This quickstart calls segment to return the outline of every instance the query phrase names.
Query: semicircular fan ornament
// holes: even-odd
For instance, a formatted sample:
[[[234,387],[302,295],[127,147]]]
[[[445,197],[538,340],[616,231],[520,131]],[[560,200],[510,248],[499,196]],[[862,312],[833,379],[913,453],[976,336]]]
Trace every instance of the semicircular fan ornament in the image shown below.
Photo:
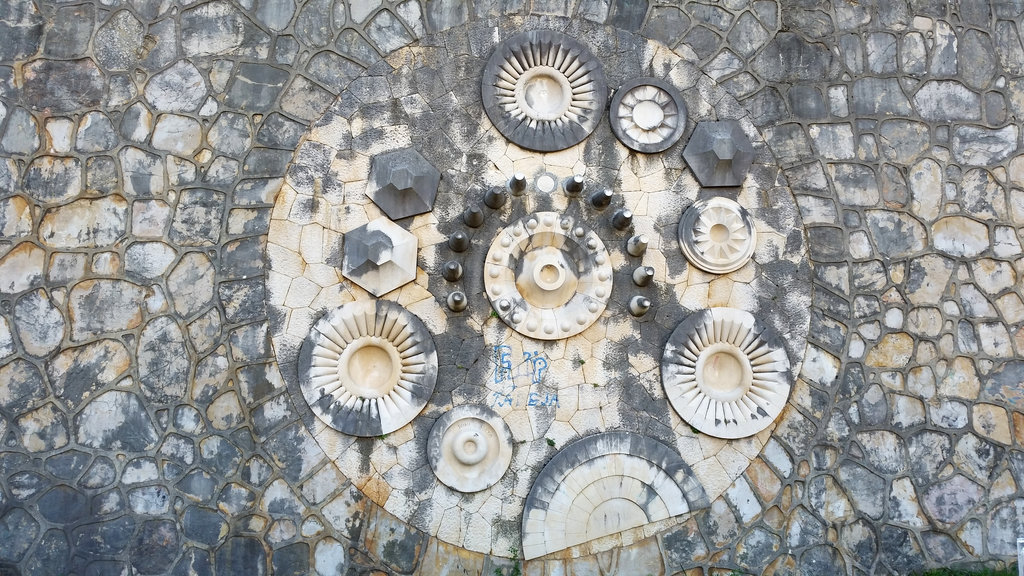
[[[695,201],[683,214],[678,225],[678,236],[683,253],[687,260],[702,270],[717,274],[724,274],[737,270],[746,264],[752,257],[756,247],[757,234],[752,218],[747,210],[733,200],[722,197],[713,197]]]
[[[544,466],[530,490],[523,511],[522,534],[523,558],[531,559],[592,540],[707,507],[710,502],[701,483],[678,453],[655,439],[630,432],[612,431],[585,437],[566,445]]]
[[[314,324],[302,345],[299,356],[300,388],[307,403],[318,418],[338,431],[355,436],[370,437],[390,433],[410,422],[425,406],[435,387],[438,366],[436,348],[428,329],[418,317],[396,303],[384,300],[363,300],[349,303],[329,311]]]
[[[485,68],[482,79],[482,101],[487,115],[500,132],[512,142],[526,149],[545,152],[565,149],[579,143],[594,130],[602,117],[607,99],[607,86],[599,61],[580,43],[566,35],[551,30],[534,30],[510,38],[496,47]]]
[[[785,406],[792,386],[789,359],[776,332],[760,323],[748,312],[730,308],[711,308],[692,313],[675,328],[666,345],[661,364],[663,387],[671,404],[680,417],[699,431],[715,437],[733,439],[753,435],[770,425]]]

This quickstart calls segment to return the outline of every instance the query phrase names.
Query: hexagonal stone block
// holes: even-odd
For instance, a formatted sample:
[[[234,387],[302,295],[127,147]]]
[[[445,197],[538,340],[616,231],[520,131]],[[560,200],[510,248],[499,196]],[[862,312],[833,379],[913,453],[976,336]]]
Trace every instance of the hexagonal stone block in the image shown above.
[[[372,161],[369,178],[368,195],[391,219],[395,220],[431,211],[435,199],[440,179],[440,172],[413,148],[405,148],[376,155]]]
[[[754,151],[749,139],[735,120],[712,122],[699,122],[682,155],[703,187],[740,186],[753,161]]]
[[[344,237],[344,257],[342,271],[343,275],[369,292],[378,297],[414,280],[416,275],[416,261],[418,242],[415,236],[386,218],[382,217],[349,232]]]

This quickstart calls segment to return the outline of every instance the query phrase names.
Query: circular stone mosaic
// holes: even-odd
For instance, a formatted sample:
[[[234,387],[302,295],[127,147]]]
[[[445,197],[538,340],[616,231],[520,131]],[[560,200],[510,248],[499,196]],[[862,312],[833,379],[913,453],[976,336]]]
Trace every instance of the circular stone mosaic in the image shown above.
[[[688,261],[705,271],[717,274],[724,274],[739,269],[749,261],[755,251],[757,236],[753,221],[749,213],[735,201],[722,197],[713,197],[694,202],[682,215],[678,228],[678,236],[681,248]]]
[[[543,340],[563,339],[578,334],[596,321],[605,309],[612,290],[612,270],[608,254],[603,243],[596,233],[576,224],[571,217],[552,212],[538,212],[519,220],[502,230],[493,241],[485,259],[484,283],[487,296],[497,314],[512,328],[524,335]]]
[[[666,345],[661,364],[663,385],[667,396],[676,412],[691,425],[704,433],[721,438],[741,438],[755,434],[772,423],[785,405],[791,388],[790,363],[778,337],[772,330],[758,323],[750,313],[732,308],[712,308],[693,313],[677,326]]]
[[[438,479],[446,485],[461,492],[471,493],[483,490],[495,484],[505,473],[511,463],[513,450],[513,437],[508,427],[497,413],[483,405],[460,405],[442,415],[432,428],[427,443],[427,455],[430,465]]]
[[[313,325],[300,353],[300,384],[303,395],[316,416],[336,430],[355,436],[377,436],[395,431],[411,421],[425,406],[434,388],[437,375],[437,356],[435,346],[427,329],[415,315],[392,301],[363,301],[350,303],[330,311]]]
[[[681,96],[671,84],[656,78],[645,77],[632,80],[622,85],[612,97],[610,108],[610,121],[613,132],[622,143],[633,150],[645,153],[654,153],[664,151],[678,141],[686,127],[687,111]]]
[[[487,115],[502,134],[520,147],[540,151],[562,150],[579,143],[591,133],[600,121],[607,98],[607,86],[598,60],[582,45],[568,36],[550,30],[534,30],[514,37],[500,44],[494,51],[485,67],[482,79],[482,98]]]

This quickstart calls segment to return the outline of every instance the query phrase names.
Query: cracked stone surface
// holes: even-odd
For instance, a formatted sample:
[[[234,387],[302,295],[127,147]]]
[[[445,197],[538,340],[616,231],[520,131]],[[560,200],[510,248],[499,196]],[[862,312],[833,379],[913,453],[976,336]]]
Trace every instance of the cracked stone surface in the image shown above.
[[[707,506],[523,562],[523,573],[778,574],[875,574],[1010,559],[1016,554],[1024,476],[1024,312],[1020,234],[1024,219],[1024,53],[1021,3],[672,2],[332,1],[108,1],[58,5],[12,0],[0,4],[0,572],[16,574],[346,574],[485,573],[511,568],[508,547],[522,548],[522,505],[547,461],[600,432],[633,433],[679,452],[708,496]],[[386,296],[421,317],[438,344],[438,384],[420,417],[384,438],[322,439],[295,383],[297,350],[320,312],[371,295],[342,275],[347,233],[387,214],[366,196],[373,157],[413,145],[441,175],[432,209],[401,221],[419,245],[411,281]],[[531,153],[505,140],[481,105],[481,75],[496,42],[535,29],[555,30],[587,46],[613,87],[644,75],[671,83],[693,119],[677,145],[662,153],[635,154],[616,141],[605,112],[583,142],[554,153]],[[780,328],[802,310],[802,331],[780,330],[799,377],[777,422],[752,440],[726,441],[695,433],[672,413],[660,388],[656,354],[685,313],[712,306],[742,307]],[[571,210],[602,235],[615,273],[609,308],[588,334],[545,345],[511,335],[482,297],[482,259],[496,231],[530,212]],[[469,403],[489,404],[509,425],[514,442],[511,470],[490,489],[464,499],[437,485],[424,452],[430,428],[446,409]],[[759,240],[750,264],[724,276],[689,267],[675,242],[678,217],[695,199],[723,193],[752,213]],[[750,173],[732,188],[704,191],[695,165],[681,154],[701,122],[736,120],[753,147]],[[612,211],[566,197],[560,182],[583,173],[589,194],[603,186],[614,192]],[[483,191],[524,173],[529,191],[496,210],[482,206]],[[637,320],[626,309],[636,293],[652,299],[652,311]],[[622,207],[633,211],[632,230],[614,231],[609,216]],[[484,225],[470,229],[461,216],[471,202],[484,207]],[[639,258],[624,251],[627,238],[646,233],[650,248]],[[443,302],[456,289],[470,298],[465,312],[451,313]],[[634,286],[631,273],[640,264],[656,268],[649,287]],[[448,283],[439,272],[453,258],[466,269],[461,281]],[[470,237],[466,252],[452,252],[447,239],[460,230]]]

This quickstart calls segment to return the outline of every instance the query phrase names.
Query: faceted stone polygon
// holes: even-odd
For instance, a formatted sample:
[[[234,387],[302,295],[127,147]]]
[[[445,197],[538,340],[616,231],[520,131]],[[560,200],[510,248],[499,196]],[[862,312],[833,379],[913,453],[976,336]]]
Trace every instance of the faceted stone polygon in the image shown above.
[[[740,186],[753,162],[754,151],[749,139],[735,120],[712,122],[700,122],[695,129],[682,155],[701,185],[707,187]]]
[[[378,297],[414,280],[416,275],[416,258],[418,242],[416,237],[388,219],[381,217],[346,234],[344,240],[344,258],[342,272],[344,276]]]
[[[370,199],[376,204],[393,220],[428,212],[432,209],[440,180],[440,172],[413,148],[404,148],[375,156],[371,164],[368,192]]]

